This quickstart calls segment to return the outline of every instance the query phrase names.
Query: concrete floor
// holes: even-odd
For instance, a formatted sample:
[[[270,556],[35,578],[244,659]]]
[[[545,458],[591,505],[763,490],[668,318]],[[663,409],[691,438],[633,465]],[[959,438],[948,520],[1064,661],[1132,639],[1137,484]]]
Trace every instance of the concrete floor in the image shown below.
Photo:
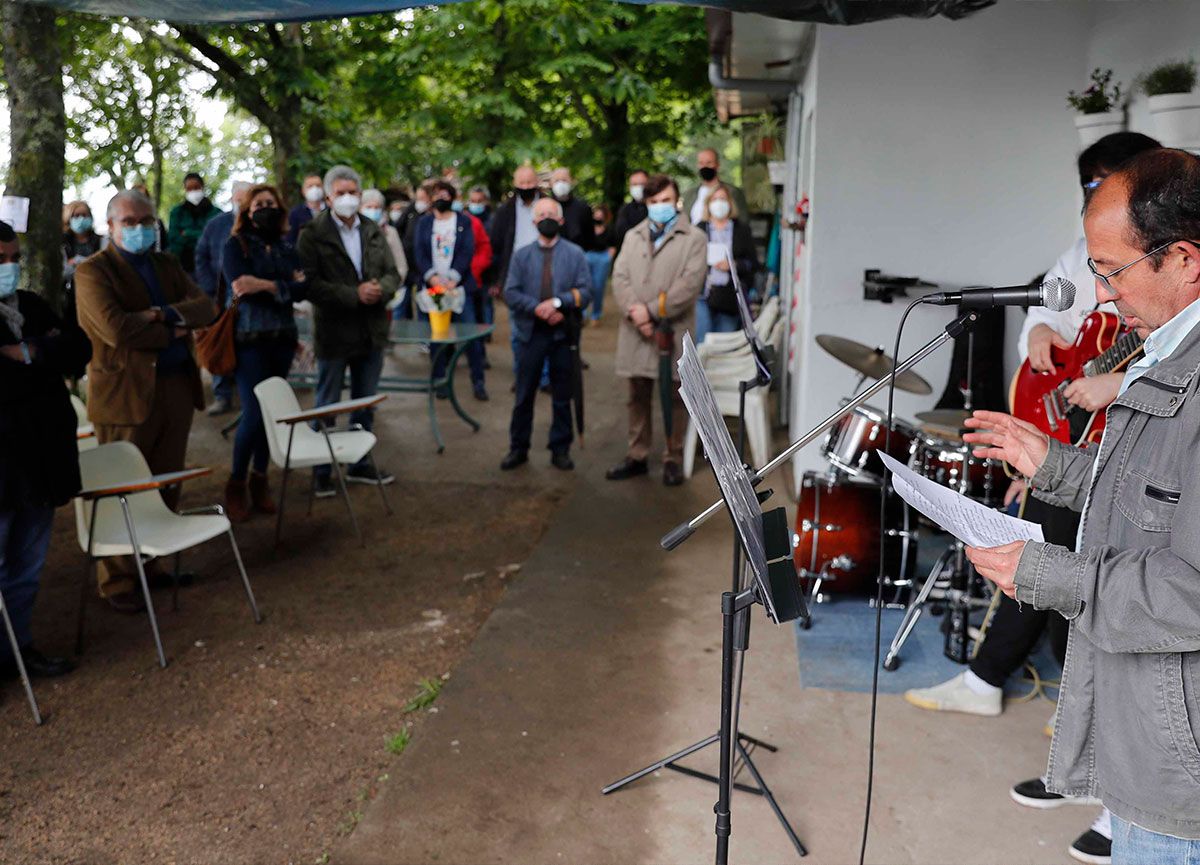
[[[663,553],[657,543],[662,532],[709,504],[717,492],[707,473],[678,489],[664,489],[656,475],[619,484],[603,480],[603,469],[624,454],[623,389],[611,373],[614,326],[587,332],[589,436],[560,511],[437,701],[438,713],[428,718],[354,833],[333,854],[337,863],[515,863],[694,863],[712,860],[715,786],[665,770],[607,798],[601,786],[715,731],[718,718],[720,647],[719,593],[728,585],[729,524],[715,519],[675,553]],[[1069,807],[1043,813],[1018,808],[1008,797],[1009,784],[1042,772],[1049,742],[1040,731],[1052,709],[1046,701],[1015,705],[995,720],[917,711],[895,695],[880,698],[874,808],[868,861],[878,863],[1069,863],[1065,848],[1095,817],[1092,809]],[[800,689],[792,630],[771,625],[758,609],[746,673],[741,729],[781,746],[756,760],[810,851],[811,863],[849,863],[857,860],[866,782],[869,695]],[[741,863],[783,863],[799,861],[764,801],[749,794],[734,794],[732,860]],[[470,456],[485,474],[504,452],[498,409],[508,407],[507,336],[499,336],[492,352],[490,422]],[[550,405],[539,401],[532,464],[520,470],[552,479],[541,446]],[[715,772],[715,746],[689,761],[698,768]],[[787,488],[781,475],[773,484],[780,495]]]

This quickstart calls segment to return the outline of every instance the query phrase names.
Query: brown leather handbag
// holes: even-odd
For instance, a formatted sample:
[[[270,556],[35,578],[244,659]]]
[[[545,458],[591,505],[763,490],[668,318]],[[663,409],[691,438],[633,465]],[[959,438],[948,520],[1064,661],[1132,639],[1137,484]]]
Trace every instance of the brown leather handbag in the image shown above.
[[[194,331],[194,341],[198,362],[213,375],[225,376],[232,375],[236,367],[235,341],[237,320],[238,300],[236,296],[233,301],[209,327]]]

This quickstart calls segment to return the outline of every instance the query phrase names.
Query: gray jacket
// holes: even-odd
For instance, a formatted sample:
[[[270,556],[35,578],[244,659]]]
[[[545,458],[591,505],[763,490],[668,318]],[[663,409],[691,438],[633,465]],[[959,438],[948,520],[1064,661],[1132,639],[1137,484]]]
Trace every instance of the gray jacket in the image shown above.
[[[1116,815],[1151,831],[1200,840],[1200,552],[1200,399],[1196,395],[1200,362],[1200,327],[1195,327],[1171,355],[1137,379],[1109,409],[1102,445],[1082,450],[1051,441],[1049,455],[1030,482],[1037,497],[1084,512],[1080,553],[1051,544],[1027,543],[1016,573],[1016,600],[1062,613],[1071,623],[1048,769],[1048,789],[1061,794],[1098,796]]]

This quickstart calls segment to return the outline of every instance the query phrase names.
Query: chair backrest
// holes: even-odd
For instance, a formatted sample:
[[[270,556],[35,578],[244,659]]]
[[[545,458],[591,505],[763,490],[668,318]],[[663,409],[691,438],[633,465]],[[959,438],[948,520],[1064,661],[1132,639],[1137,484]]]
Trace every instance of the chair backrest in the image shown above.
[[[77,427],[82,427],[87,426],[90,422],[88,418],[86,404],[76,395],[72,393],[69,397],[77,418]]]
[[[79,452],[79,465],[83,488],[90,489],[116,485],[149,477],[152,473],[141,451],[131,442],[117,441]],[[113,497],[94,503],[75,498],[75,509],[78,537],[82,550],[88,549],[88,532],[93,504],[99,504],[97,523],[115,521],[123,526],[124,520],[119,501]],[[170,513],[158,489],[128,495],[127,500],[135,527],[141,518],[155,518]]]
[[[301,409],[295,393],[287,381],[280,377],[271,377],[254,386],[254,393],[259,402],[271,456],[276,465],[284,466],[287,456],[288,437],[291,430],[289,425],[278,423],[276,419],[298,413]]]
[[[765,343],[769,343],[768,336],[775,323],[779,320],[779,301],[778,296],[773,296],[761,307],[759,315],[755,322],[755,328],[760,340]]]

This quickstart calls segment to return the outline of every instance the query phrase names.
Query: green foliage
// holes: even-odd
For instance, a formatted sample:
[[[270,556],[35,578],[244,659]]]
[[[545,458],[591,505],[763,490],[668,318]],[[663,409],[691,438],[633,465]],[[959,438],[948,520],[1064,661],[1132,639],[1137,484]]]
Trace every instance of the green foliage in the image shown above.
[[[1091,84],[1081,94],[1070,90],[1066,101],[1079,113],[1084,114],[1106,113],[1120,107],[1121,92],[1121,84],[1111,85],[1113,73],[1111,69],[1103,70],[1097,67],[1091,74]]]
[[[392,754],[397,756],[403,753],[411,740],[411,734],[408,728],[403,728],[397,733],[388,739],[386,746],[388,751]]]
[[[1190,59],[1186,61],[1170,61],[1159,65],[1144,75],[1141,81],[1141,87],[1147,96],[1183,93],[1190,93],[1197,83],[1197,62]]]
[[[442,687],[442,680],[437,678],[428,678],[421,681],[419,692],[404,705],[403,712],[410,713],[428,707],[436,700]]]

